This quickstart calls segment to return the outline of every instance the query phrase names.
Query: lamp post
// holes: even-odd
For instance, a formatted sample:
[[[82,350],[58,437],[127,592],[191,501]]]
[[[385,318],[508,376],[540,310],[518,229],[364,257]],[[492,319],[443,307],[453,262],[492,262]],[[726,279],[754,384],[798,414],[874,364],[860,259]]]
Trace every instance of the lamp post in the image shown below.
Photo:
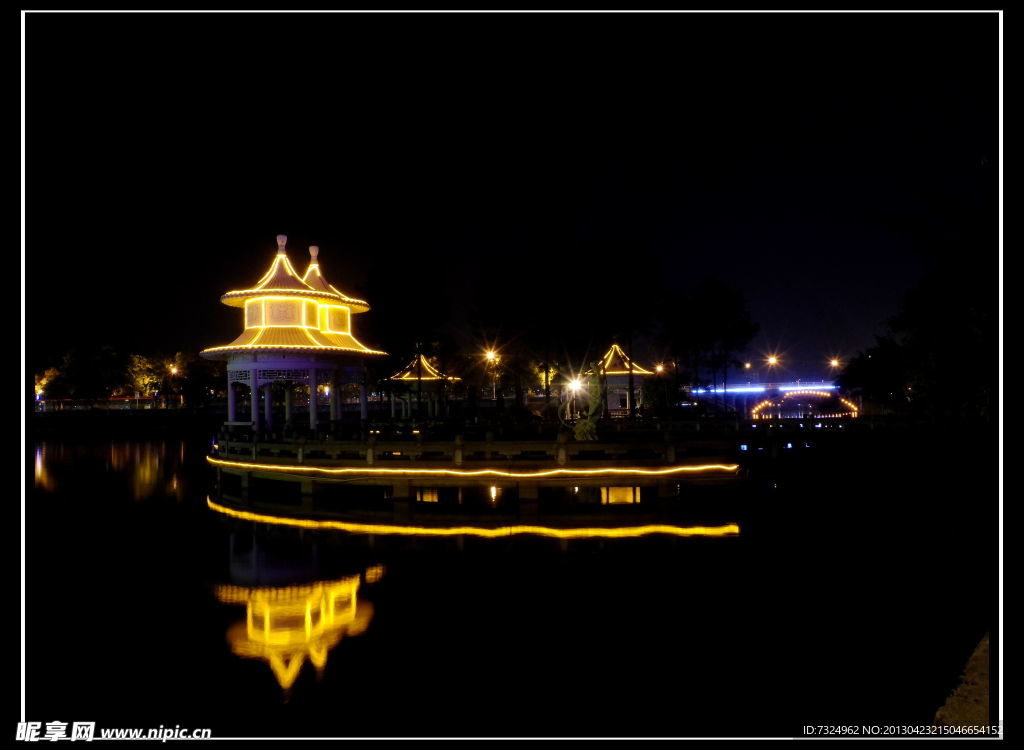
[[[492,399],[496,401],[497,400],[496,391],[497,369],[497,364],[500,359],[496,352],[493,350],[487,350],[485,353],[485,358],[492,371]]]
[[[576,396],[582,385],[581,380],[577,377],[571,380],[568,385],[571,396],[571,409],[570,413],[574,419],[576,415]]]

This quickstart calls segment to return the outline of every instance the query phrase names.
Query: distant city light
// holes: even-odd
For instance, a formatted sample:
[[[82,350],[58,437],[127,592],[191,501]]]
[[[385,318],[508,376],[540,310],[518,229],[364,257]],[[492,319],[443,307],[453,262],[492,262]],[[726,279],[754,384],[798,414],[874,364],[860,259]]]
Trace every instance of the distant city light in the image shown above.
[[[779,361],[777,355],[769,355],[766,360],[768,365],[773,366],[777,365]]]

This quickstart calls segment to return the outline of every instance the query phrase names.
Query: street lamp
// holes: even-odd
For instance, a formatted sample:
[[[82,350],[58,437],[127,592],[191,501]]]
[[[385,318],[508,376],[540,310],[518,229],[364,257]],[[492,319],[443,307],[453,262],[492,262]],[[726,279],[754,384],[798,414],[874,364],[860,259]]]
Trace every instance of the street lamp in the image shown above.
[[[577,416],[576,399],[577,393],[582,389],[583,385],[581,380],[578,376],[569,381],[568,386],[572,399],[571,404],[571,413],[573,417]]]
[[[496,392],[497,370],[497,364],[501,359],[493,349],[489,349],[483,353],[488,364],[492,369],[492,399],[497,400]]]

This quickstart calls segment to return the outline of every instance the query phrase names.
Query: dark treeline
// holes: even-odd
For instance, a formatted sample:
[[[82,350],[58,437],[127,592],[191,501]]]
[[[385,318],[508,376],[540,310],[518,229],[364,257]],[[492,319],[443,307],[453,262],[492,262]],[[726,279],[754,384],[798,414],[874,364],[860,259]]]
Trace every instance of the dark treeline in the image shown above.
[[[906,297],[901,311],[886,324],[875,345],[862,352],[848,364],[839,379],[839,384],[893,413],[924,418],[975,418],[992,421],[998,413],[999,341],[999,296],[997,223],[984,214],[947,201],[934,207],[948,225],[948,231],[940,235],[930,227],[907,227],[932,260],[932,270]]]
[[[718,279],[708,278],[679,293],[649,277],[635,283],[588,285],[539,270],[535,285],[514,294],[489,295],[485,278],[489,270],[486,263],[479,268],[457,270],[452,283],[461,287],[430,294],[417,288],[412,274],[398,293],[423,294],[423,303],[416,315],[397,314],[386,304],[353,319],[357,337],[372,346],[380,346],[391,353],[387,360],[368,360],[371,379],[382,383],[421,352],[443,372],[460,376],[464,386],[483,388],[493,385],[507,394],[521,396],[526,389],[542,388],[548,393],[560,391],[570,379],[590,369],[615,342],[639,365],[649,369],[660,363],[679,386],[726,382],[740,364],[739,358],[759,328],[750,317],[744,297]],[[50,399],[182,395],[190,405],[200,405],[225,393],[224,364],[203,359],[195,352],[133,352],[112,344],[82,342],[34,373],[35,390]],[[500,358],[496,368],[483,357],[486,350],[494,350]]]

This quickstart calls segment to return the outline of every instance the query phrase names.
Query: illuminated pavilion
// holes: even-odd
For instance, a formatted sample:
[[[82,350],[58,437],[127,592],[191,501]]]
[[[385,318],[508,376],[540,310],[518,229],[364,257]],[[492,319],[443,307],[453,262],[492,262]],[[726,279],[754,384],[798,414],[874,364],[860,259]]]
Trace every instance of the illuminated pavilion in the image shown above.
[[[607,400],[606,405],[609,410],[620,409],[631,409],[629,378],[631,372],[635,379],[655,375],[656,373],[639,365],[628,356],[617,343],[613,343],[594,368],[583,374],[588,376],[601,375],[607,380]],[[637,398],[638,406],[642,404],[642,382],[634,379],[634,394]]]
[[[309,427],[315,432],[318,426],[320,400],[328,397],[330,420],[341,420],[341,386],[354,382],[360,384],[361,419],[367,419],[367,398],[365,382],[365,360],[386,353],[365,347],[353,334],[352,317],[370,310],[368,302],[347,296],[327,281],[319,267],[317,246],[309,247],[310,261],[306,272],[300,277],[286,254],[286,235],[277,235],[277,252],[268,270],[253,287],[226,292],[220,299],[225,305],[244,309],[244,330],[233,342],[203,350],[200,355],[210,359],[226,360],[228,384],[228,425],[245,425],[257,430],[261,428],[260,390],[263,394],[262,428],[271,429],[273,420],[273,394],[276,386],[283,391],[285,424],[292,423],[293,391],[297,385],[309,393]],[[251,419],[239,421],[237,411],[237,390],[239,386],[249,388],[251,395]]]
[[[427,393],[428,416],[439,416],[440,408],[440,384],[458,382],[461,378],[443,373],[422,353],[415,357],[403,368],[391,376],[390,380],[397,384],[405,385],[408,392],[421,391]],[[411,400],[408,393],[401,397],[402,418],[411,415]],[[392,390],[391,411],[391,416],[395,418],[395,394]]]

